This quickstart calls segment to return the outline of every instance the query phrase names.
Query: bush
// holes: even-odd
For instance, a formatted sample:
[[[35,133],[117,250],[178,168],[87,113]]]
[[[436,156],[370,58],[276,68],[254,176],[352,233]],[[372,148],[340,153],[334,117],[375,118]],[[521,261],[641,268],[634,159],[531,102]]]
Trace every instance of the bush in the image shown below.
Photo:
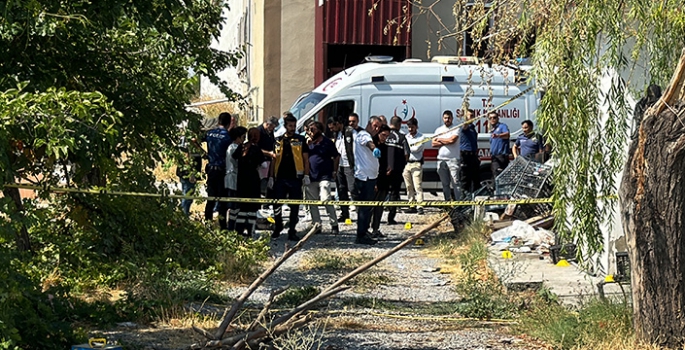
[[[120,321],[148,321],[159,317],[162,309],[182,306],[186,301],[205,300],[224,303],[227,298],[216,291],[219,278],[238,280],[254,275],[261,262],[267,259],[268,244],[265,240],[247,241],[234,233],[221,232],[189,219],[182,214],[175,201],[154,198],[75,194],[53,196],[39,200],[25,202],[26,209],[22,217],[0,215],[0,331],[0,348],[65,348],[75,343],[77,326],[102,326]],[[32,255],[19,253],[14,246],[14,236],[20,225],[26,225],[34,247]],[[106,291],[112,288],[127,290],[126,297],[116,302],[107,299],[93,300],[88,295],[93,291]],[[0,197],[1,213],[12,213],[11,203]],[[141,190],[135,187],[122,190]]]
[[[69,300],[60,297],[59,291],[52,291],[42,292],[38,281],[34,280],[20,272],[20,265],[16,259],[18,254],[7,248],[4,242],[0,242],[0,286],[0,349],[9,349],[20,348],[29,349],[60,348],[73,342],[74,335],[68,315],[70,307]]]

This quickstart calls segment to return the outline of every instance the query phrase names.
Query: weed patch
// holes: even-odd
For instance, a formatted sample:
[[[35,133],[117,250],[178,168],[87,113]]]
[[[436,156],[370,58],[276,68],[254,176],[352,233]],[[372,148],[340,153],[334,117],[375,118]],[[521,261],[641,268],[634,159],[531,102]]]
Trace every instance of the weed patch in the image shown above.
[[[563,350],[567,349],[596,348],[608,348],[600,345],[610,342],[623,343],[630,342],[633,336],[631,308],[623,303],[617,303],[607,300],[591,300],[577,309],[573,310],[543,296],[538,298],[533,306],[521,315],[518,325],[516,330],[546,342],[555,349]]]
[[[467,250],[458,256],[458,261],[461,271],[456,276],[455,290],[462,299],[458,311],[465,317],[484,319],[513,317],[517,311],[511,297],[505,292],[504,288],[493,272],[487,265],[487,248],[483,242],[473,242]]]
[[[264,239],[252,240],[246,240],[235,232],[231,232],[226,236],[225,241],[224,248],[217,256],[217,268],[222,279],[226,281],[239,282],[243,282],[250,281],[259,274],[262,263],[267,260],[269,248],[268,241]]]
[[[304,271],[312,270],[327,271],[350,271],[373,259],[372,255],[361,253],[354,253],[343,250],[321,249],[316,249],[307,253],[303,258],[300,264],[300,269]]]
[[[274,305],[281,307],[287,307],[289,308],[298,306],[306,301],[311,299],[320,293],[320,289],[318,287],[310,286],[302,286],[304,287],[292,288],[289,289],[279,296],[278,296],[274,302]]]
[[[354,290],[359,293],[371,290],[381,285],[387,285],[395,281],[392,277],[386,275],[381,271],[371,269],[357,276],[349,282],[352,285],[354,285]]]
[[[513,317],[516,313],[517,307],[513,297],[507,294],[501,282],[489,266],[487,260],[489,254],[486,243],[491,230],[483,221],[475,221],[459,232],[440,237],[432,242],[429,249],[444,259],[446,265],[443,270],[450,271],[453,277],[455,292],[462,298],[461,302],[456,306],[456,310],[464,317],[481,319],[506,318]]]

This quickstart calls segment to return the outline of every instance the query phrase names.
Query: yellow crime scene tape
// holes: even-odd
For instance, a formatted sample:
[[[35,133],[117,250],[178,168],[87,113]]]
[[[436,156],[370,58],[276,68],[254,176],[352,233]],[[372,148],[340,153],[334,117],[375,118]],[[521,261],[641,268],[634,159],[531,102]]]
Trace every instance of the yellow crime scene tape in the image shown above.
[[[505,106],[524,95],[533,89],[533,87],[529,87],[515,95],[511,98],[497,106],[490,109],[487,112],[480,116],[475,118],[469,119],[451,128],[444,132],[434,135],[430,138],[426,138],[422,140],[415,143],[409,144],[412,146],[419,145],[430,141],[436,138],[447,134],[467,124],[477,120],[485,117],[489,113],[500,109]]]
[[[25,189],[56,193],[75,193],[99,195],[124,196],[158,198],[183,199],[189,199],[203,201],[216,201],[238,203],[274,204],[320,205],[365,206],[377,207],[382,206],[402,207],[411,206],[436,207],[473,206],[520,204],[532,204],[553,203],[553,198],[531,198],[523,199],[464,201],[405,201],[349,201],[329,200],[325,201],[313,200],[273,199],[225,197],[188,196],[166,193],[154,193],[134,192],[116,191],[101,189],[82,189],[53,186],[40,186],[24,184],[9,184],[3,186],[9,188]]]

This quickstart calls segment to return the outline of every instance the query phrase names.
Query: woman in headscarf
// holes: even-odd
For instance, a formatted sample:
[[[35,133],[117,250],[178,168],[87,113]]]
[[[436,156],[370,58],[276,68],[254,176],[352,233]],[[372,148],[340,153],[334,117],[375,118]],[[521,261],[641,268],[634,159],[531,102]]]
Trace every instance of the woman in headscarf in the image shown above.
[[[238,162],[237,189],[237,196],[241,198],[260,198],[261,192],[260,178],[258,169],[264,158],[263,154],[259,146],[260,132],[258,128],[250,128],[247,133],[247,142],[239,146],[232,155]],[[239,207],[240,209],[236,222],[236,232],[247,237],[252,237],[256,224],[256,212],[260,207],[260,203],[240,203]]]

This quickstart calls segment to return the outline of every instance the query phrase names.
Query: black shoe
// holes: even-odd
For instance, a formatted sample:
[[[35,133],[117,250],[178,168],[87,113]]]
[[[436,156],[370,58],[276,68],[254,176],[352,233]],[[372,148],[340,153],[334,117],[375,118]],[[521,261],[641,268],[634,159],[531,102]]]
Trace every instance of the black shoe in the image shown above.
[[[331,230],[331,234],[335,235],[339,235],[339,227],[337,226],[333,226]]]
[[[283,226],[278,224],[275,224],[271,236],[271,238],[275,238],[274,239],[279,237],[282,230],[283,230]]]
[[[288,233],[288,240],[293,241],[299,241],[300,239],[301,238],[297,236],[296,232],[292,232],[292,231]]]
[[[410,214],[417,213],[417,209],[412,207],[410,208],[406,209],[405,208],[404,213]]]
[[[372,238],[382,238],[386,237],[382,232],[378,230],[374,230],[369,236]]]
[[[371,238],[366,235],[365,235],[361,237],[357,237],[355,241],[355,244],[359,244],[374,245],[378,242],[377,241]]]
[[[422,208],[418,208],[417,212],[419,216],[420,215],[424,215],[424,209]]]
[[[396,225],[399,223],[397,222],[393,219],[388,219],[387,224],[390,225]]]

